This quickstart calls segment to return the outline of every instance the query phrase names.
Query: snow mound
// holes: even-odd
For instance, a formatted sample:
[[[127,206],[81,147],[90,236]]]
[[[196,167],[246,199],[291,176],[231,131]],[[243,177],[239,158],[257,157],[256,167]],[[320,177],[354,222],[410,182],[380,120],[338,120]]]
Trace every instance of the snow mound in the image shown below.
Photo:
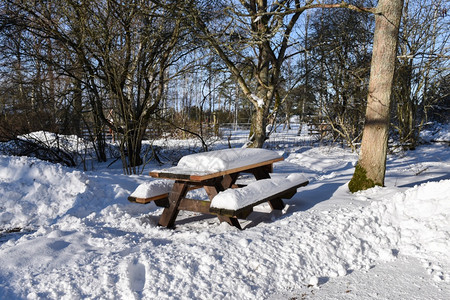
[[[375,215],[379,215],[384,226],[396,228],[396,231],[390,231],[389,237],[391,240],[398,241],[399,250],[404,254],[418,256],[425,259],[431,252],[441,259],[445,259],[450,262],[450,203],[449,199],[450,191],[450,180],[443,180],[439,182],[429,182],[409,189],[404,192],[396,193],[390,201],[376,202],[372,203],[371,208]]]
[[[254,164],[268,160],[280,158],[280,155],[273,151],[265,149],[245,148],[236,148],[232,149],[226,149],[208,152],[199,153],[185,156],[181,158],[176,168],[191,170],[189,171],[212,172],[218,172],[230,169],[238,168],[247,165]]]
[[[222,209],[237,210],[256,202],[261,199],[270,195],[276,194],[297,184],[307,181],[306,177],[300,173],[293,173],[286,177],[281,177],[259,180],[251,183],[244,188],[236,189],[228,189],[217,194],[213,199],[211,203],[211,207]]]
[[[434,125],[421,131],[420,134],[421,139],[426,142],[435,141],[450,141],[450,124],[434,124]]]
[[[56,134],[51,132],[43,131],[30,132],[32,133],[19,136],[20,139],[26,140],[40,144],[46,145],[48,147],[52,147],[59,148],[63,149],[67,151],[80,151],[80,149],[84,143],[83,139],[75,135],[64,135]]]
[[[153,180],[139,185],[136,189],[131,195],[131,197],[140,198],[149,198],[168,193],[170,192],[173,186],[174,182],[173,180]]]
[[[86,188],[86,180],[81,172],[62,167],[61,165],[53,164],[36,159],[24,157],[18,157],[0,156],[0,229],[17,227],[22,228],[49,224],[56,218],[60,216],[73,207],[78,194],[83,193]]]

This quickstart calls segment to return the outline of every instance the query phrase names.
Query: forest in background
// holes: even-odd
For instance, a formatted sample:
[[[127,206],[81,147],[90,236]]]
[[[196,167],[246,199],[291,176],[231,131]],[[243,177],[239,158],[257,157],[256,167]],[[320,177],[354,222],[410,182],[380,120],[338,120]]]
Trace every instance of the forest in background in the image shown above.
[[[22,142],[21,135],[38,131],[77,135],[87,139],[95,145],[97,160],[107,160],[107,134],[114,133],[126,173],[135,173],[135,167],[141,164],[142,139],[159,139],[168,135],[179,138],[196,137],[203,141],[219,133],[218,127],[234,124],[251,126],[250,135],[254,134],[256,121],[265,129],[281,123],[288,127],[292,119],[331,133],[328,138],[356,149],[361,139],[367,100],[374,27],[374,15],[362,8],[375,6],[374,1],[348,1],[345,6],[339,1],[264,1],[264,13],[250,14],[252,1],[141,1],[126,0],[66,1],[29,1],[7,0],[0,3],[0,140]],[[391,135],[404,149],[414,149],[419,141],[419,131],[430,122],[448,123],[450,97],[448,3],[440,0],[414,1],[405,0],[400,29],[391,111]],[[41,151],[44,143],[37,145],[28,143],[21,148],[26,152]]]

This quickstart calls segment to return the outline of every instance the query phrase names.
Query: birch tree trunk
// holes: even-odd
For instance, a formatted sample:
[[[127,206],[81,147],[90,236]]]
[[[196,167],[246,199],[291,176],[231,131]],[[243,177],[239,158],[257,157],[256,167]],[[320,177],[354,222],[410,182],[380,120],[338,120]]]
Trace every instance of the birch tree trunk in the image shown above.
[[[387,148],[388,135],[390,118],[389,112],[396,58],[398,36],[403,4],[403,0],[379,0],[377,7],[377,12],[375,16],[375,27],[370,77],[367,108],[365,118],[365,123],[359,159],[353,177],[349,183],[349,188],[351,192],[368,189],[376,185],[383,186],[385,177]]]

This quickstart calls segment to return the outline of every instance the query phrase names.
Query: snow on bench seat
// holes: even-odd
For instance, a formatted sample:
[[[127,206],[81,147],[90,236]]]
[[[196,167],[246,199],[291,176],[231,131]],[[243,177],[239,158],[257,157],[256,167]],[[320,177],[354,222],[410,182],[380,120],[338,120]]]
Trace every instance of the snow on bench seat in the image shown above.
[[[309,182],[303,174],[299,173],[293,173],[286,177],[279,177],[259,180],[251,183],[244,187],[236,189],[228,189],[217,194],[212,200],[210,207],[210,211],[215,213],[228,215],[237,214],[242,210],[246,208],[255,206],[261,203],[277,198],[291,198],[295,193],[297,188],[301,186],[306,186]]]
[[[142,203],[144,204],[153,201],[162,199],[167,198],[169,193],[173,187],[174,181],[172,180],[151,180],[153,181],[146,182],[138,186],[134,192],[128,197],[128,200],[133,202]]]

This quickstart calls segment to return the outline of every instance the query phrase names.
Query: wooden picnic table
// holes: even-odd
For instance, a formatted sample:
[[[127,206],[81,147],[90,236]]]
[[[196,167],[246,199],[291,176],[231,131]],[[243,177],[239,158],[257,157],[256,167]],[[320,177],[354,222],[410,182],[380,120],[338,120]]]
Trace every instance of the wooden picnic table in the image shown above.
[[[233,226],[242,229],[237,218],[246,218],[253,210],[253,206],[267,201],[273,209],[282,210],[285,206],[282,197],[289,198],[295,194],[297,187],[307,185],[307,181],[285,190],[256,201],[249,206],[234,211],[211,208],[211,202],[217,194],[231,188],[240,188],[244,185],[237,185],[236,181],[241,173],[248,173],[253,174],[256,180],[270,179],[274,162],[282,161],[283,157],[270,150],[258,149],[228,149],[204,153],[206,158],[199,154],[188,155],[184,161],[180,160],[179,165],[171,168],[149,172],[151,177],[174,180],[173,187],[167,196],[154,199],[157,206],[165,207],[159,221],[159,226],[174,227],[177,216],[180,210],[191,211],[206,214],[215,214],[221,222],[226,222]],[[203,187],[208,196],[209,200],[199,200],[186,198],[187,191]]]

